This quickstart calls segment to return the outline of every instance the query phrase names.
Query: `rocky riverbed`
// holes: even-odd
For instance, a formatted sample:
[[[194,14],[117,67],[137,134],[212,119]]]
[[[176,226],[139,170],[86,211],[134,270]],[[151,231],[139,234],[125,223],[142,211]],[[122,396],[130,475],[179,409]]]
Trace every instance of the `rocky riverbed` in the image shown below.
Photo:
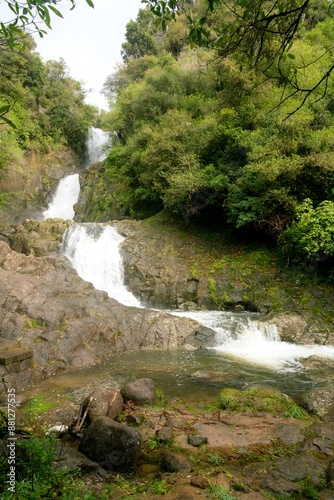
[[[309,371],[316,370],[318,387],[304,398],[303,406],[307,411],[302,419],[282,414],[273,414],[261,405],[269,396],[262,393],[246,408],[230,410],[220,401],[208,409],[198,404],[195,409],[180,401],[169,401],[154,409],[143,407],[130,400],[124,403],[119,413],[113,416],[119,423],[137,429],[141,436],[141,448],[130,475],[121,471],[109,471],[104,466],[73,451],[73,442],[59,461],[71,470],[80,467],[89,473],[85,478],[86,489],[101,499],[106,485],[111,485],[116,496],[123,495],[152,497],[162,493],[169,498],[241,498],[248,500],[279,498],[333,500],[334,416],[332,362],[314,356],[304,361]],[[7,387],[15,387],[18,391],[56,373],[89,366],[100,362],[114,354],[128,350],[210,347],[214,342],[214,332],[191,319],[178,317],[152,309],[125,307],[81,279],[60,251],[63,234],[72,221],[52,220],[44,222],[28,220],[2,227],[0,247],[0,343],[1,396],[4,403]],[[310,292],[307,286],[303,301],[298,286],[292,286],[271,263],[260,276],[255,277],[268,254],[257,251],[255,257],[261,264],[241,267],[237,270],[221,241],[212,244],[159,220],[146,222],[120,221],[112,223],[127,238],[122,245],[127,286],[148,306],[189,309],[226,307],[236,311],[259,311],[266,314],[265,321],[276,324],[282,339],[302,344],[316,343],[333,345],[333,331],[329,312],[334,300],[330,287],[317,286]],[[202,445],[194,445],[196,438],[203,438]],[[67,415],[72,418],[76,416],[73,409]],[[55,418],[49,413],[49,423]],[[218,244],[220,255],[215,252]]]

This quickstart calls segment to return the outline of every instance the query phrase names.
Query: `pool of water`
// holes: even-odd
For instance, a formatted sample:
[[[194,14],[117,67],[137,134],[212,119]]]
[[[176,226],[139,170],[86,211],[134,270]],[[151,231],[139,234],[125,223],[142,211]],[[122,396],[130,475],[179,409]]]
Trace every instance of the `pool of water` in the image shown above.
[[[284,371],[271,370],[259,365],[242,362],[232,357],[228,357],[214,350],[201,349],[192,351],[140,351],[118,354],[103,363],[77,371],[68,371],[50,378],[28,389],[24,393],[25,398],[29,398],[39,395],[43,397],[43,401],[54,403],[56,409],[72,408],[73,412],[79,407],[81,401],[97,387],[111,387],[120,389],[124,384],[137,378],[147,377],[152,378],[168,400],[175,399],[180,399],[189,404],[199,403],[203,405],[217,400],[221,389],[225,387],[243,388],[252,385],[269,386],[280,390],[292,397],[298,402],[302,396],[321,384],[314,375],[314,370],[311,377],[307,370]],[[326,380],[326,374],[322,372],[319,379]]]

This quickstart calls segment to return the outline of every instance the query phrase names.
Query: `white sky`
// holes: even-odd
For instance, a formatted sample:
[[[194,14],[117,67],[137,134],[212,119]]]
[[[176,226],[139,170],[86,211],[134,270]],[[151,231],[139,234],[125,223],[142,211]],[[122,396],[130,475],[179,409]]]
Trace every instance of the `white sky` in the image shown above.
[[[59,3],[57,7],[64,16],[63,20],[52,14],[51,31],[46,29],[48,33],[42,39],[37,35],[35,39],[37,43],[37,51],[44,61],[64,59],[70,71],[71,77],[82,82],[86,90],[93,89],[87,96],[86,102],[108,110],[106,101],[100,92],[107,76],[114,72],[116,64],[122,61],[120,53],[122,44],[125,39],[125,26],[131,19],[135,19],[139,10],[143,5],[140,0],[92,0],[96,8],[89,7],[85,0],[77,0],[77,5],[73,11],[69,10],[69,3],[64,0]]]

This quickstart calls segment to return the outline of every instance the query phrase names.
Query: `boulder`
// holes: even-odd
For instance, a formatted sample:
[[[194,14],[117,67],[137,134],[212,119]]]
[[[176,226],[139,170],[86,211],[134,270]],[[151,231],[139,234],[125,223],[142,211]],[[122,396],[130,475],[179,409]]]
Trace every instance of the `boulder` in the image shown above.
[[[149,378],[141,378],[143,379],[138,379],[127,384],[121,389],[121,394],[123,397],[125,402],[131,401],[137,405],[154,405],[156,402],[156,389],[155,384],[153,380]]]
[[[87,410],[87,419],[88,423],[94,422],[98,417],[102,416],[106,416],[114,420],[119,414],[122,411],[124,402],[122,397],[120,393],[117,389],[109,389],[97,388],[84,400],[83,404],[82,413],[85,413]]]
[[[162,454],[162,466],[166,471],[171,472],[178,472],[182,471],[188,473],[192,470],[192,465],[191,461],[184,456],[170,451],[165,450]]]
[[[87,458],[84,454],[73,448],[57,443],[56,452],[55,463],[55,467],[58,468],[64,469],[69,472],[80,471],[83,473],[96,473],[100,467],[99,464]]]
[[[121,468],[125,468],[133,466],[138,459],[141,451],[142,441],[141,433],[137,430],[124,424],[115,421],[107,417],[98,417],[87,429],[79,445],[78,450],[92,460],[98,463],[103,467],[111,470]]]

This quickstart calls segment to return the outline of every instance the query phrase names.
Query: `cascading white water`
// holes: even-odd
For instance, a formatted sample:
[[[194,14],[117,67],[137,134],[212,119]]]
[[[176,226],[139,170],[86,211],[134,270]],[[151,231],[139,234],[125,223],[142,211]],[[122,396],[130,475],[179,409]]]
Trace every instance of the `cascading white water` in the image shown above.
[[[56,191],[47,209],[43,213],[44,220],[51,218],[73,219],[75,212],[73,207],[78,200],[80,192],[79,174],[74,174],[67,176],[60,181]],[[100,129],[92,127],[89,132],[89,135],[87,143],[87,153],[85,163],[85,167],[88,167],[94,163],[103,161],[106,157],[108,152],[108,142],[109,134]]]
[[[61,180],[55,193],[51,201],[47,210],[43,212],[44,221],[49,218],[74,219],[75,212],[73,208],[74,205],[77,201],[80,193],[79,174],[74,174],[66,177]]]
[[[85,163],[85,167],[89,167],[95,163],[103,161],[106,157],[108,153],[108,148],[109,134],[101,129],[92,127],[90,130],[88,139],[87,144],[87,151]]]
[[[141,307],[139,300],[133,294],[128,291],[124,285],[122,260],[119,250],[119,245],[124,239],[113,227],[103,224],[77,224],[67,229],[63,242],[63,254],[68,257],[81,278],[92,283],[96,289],[103,290],[107,292],[109,296],[115,299],[122,304],[129,306]]]
[[[188,311],[186,312],[175,312],[174,314],[191,318],[196,320],[203,325],[212,329],[216,332],[216,338],[217,344],[215,349],[225,354],[277,370],[294,370],[302,368],[301,359],[314,355],[325,358],[334,359],[334,347],[330,346],[314,345],[299,345],[281,341],[279,335],[276,325],[266,323],[258,320],[259,314],[226,312],[216,311]]]

